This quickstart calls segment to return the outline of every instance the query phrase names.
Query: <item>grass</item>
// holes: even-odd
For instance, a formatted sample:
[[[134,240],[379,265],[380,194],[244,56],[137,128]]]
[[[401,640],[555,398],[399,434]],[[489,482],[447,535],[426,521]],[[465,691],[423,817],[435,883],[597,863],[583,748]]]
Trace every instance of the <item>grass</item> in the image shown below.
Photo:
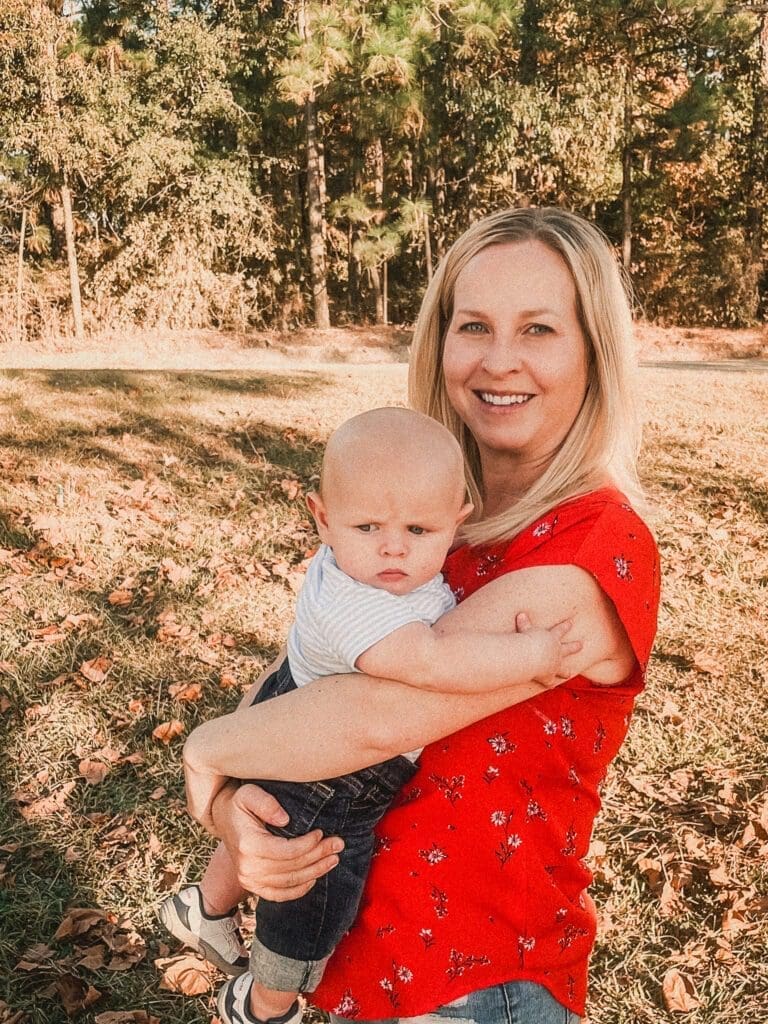
[[[210,846],[184,814],[178,737],[166,745],[152,736],[156,726],[178,719],[185,729],[230,707],[280,645],[292,612],[298,565],[315,542],[302,499],[318,470],[322,444],[332,427],[354,411],[404,399],[403,366],[336,366],[320,374],[300,371],[269,374],[6,371],[0,382],[0,745],[0,1024],[22,1012],[39,1024],[60,1024],[92,985],[102,996],[81,1019],[109,1010],[143,1010],[165,1022],[208,1021],[212,992],[192,998],[161,990],[154,958],[168,954],[153,923],[153,908],[169,887],[198,874]],[[662,984],[673,967],[689,980],[690,1024],[759,1024],[768,1000],[768,897],[768,625],[766,621],[768,484],[768,375],[644,370],[648,425],[643,469],[666,570],[659,642],[629,738],[607,781],[593,855],[602,931],[592,966],[591,1024],[623,1024],[680,1019],[666,1010]],[[74,940],[53,936],[70,906],[100,907],[114,917]],[[171,688],[180,683],[199,683],[200,698],[192,702]],[[87,947],[102,947],[104,964],[82,964]],[[87,783],[88,760],[102,766],[103,781]]]

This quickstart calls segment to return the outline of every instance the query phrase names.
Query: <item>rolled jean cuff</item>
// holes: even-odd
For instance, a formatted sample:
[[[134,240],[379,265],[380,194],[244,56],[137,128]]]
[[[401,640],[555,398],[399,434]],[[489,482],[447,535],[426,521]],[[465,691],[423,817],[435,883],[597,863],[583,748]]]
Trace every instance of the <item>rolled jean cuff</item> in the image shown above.
[[[280,991],[297,992],[312,992],[318,986],[331,954],[319,960],[299,960],[287,957],[267,948],[254,935],[251,948],[249,970],[255,980],[266,987]]]

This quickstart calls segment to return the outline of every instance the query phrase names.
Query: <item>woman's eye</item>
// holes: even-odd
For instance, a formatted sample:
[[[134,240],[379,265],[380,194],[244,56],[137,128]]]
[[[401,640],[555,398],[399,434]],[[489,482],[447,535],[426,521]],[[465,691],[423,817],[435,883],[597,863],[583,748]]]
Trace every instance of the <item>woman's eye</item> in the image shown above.
[[[419,535],[423,535],[426,531],[422,526],[409,526],[408,529],[411,534]]]
[[[459,326],[459,331],[466,333],[481,333],[486,330],[485,325],[479,322],[474,321],[465,323]]]
[[[553,329],[548,325],[537,323],[530,325],[527,329],[527,333],[537,335],[541,335],[551,333]]]

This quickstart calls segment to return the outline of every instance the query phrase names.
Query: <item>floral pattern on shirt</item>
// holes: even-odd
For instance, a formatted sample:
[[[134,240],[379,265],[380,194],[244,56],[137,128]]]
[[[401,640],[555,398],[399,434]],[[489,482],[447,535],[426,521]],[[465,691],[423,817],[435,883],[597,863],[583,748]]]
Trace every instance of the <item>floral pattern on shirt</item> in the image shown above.
[[[425,1014],[476,989],[515,979],[536,979],[575,1014],[584,1015],[587,963],[596,930],[596,916],[587,889],[592,876],[584,863],[605,770],[623,741],[655,633],[659,575],[656,545],[646,527],[618,492],[606,489],[561,505],[509,542],[484,549],[455,548],[444,569],[448,584],[465,600],[481,587],[517,568],[573,564],[590,572],[613,603],[639,662],[629,679],[617,687],[598,686],[580,676],[423,749],[417,774],[377,828],[378,844],[357,921],[333,955],[312,1001],[346,1018],[374,1019]]]

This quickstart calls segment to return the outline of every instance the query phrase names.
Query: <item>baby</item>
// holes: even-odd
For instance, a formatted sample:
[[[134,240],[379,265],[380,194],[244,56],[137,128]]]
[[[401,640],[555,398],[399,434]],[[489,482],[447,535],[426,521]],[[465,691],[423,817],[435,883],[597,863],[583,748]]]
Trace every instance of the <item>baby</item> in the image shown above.
[[[332,434],[326,449],[318,493],[307,496],[322,544],[310,563],[289,634],[287,661],[263,683],[253,703],[264,701],[323,676],[358,671],[419,687],[448,692],[474,692],[537,682],[547,687],[558,681],[565,659],[581,645],[563,640],[571,624],[513,633],[495,634],[459,633],[442,636],[430,626],[456,603],[440,571],[458,528],[469,514],[460,447],[446,428],[418,412],[386,407],[354,417]],[[158,916],[168,931],[234,977],[219,993],[218,1011],[224,1024],[298,1024],[302,1013],[296,994],[316,989],[331,952],[355,919],[374,844],[373,829],[403,784],[414,774],[419,750],[338,778],[314,783],[260,781],[289,814],[289,827],[270,830],[289,837],[318,829],[345,839],[338,865],[301,898],[285,903],[258,899],[250,965],[237,928],[237,905],[244,896],[223,844],[215,852],[200,884],[185,889],[162,904]],[[225,779],[201,776],[211,796]],[[188,795],[199,782],[187,767]]]

